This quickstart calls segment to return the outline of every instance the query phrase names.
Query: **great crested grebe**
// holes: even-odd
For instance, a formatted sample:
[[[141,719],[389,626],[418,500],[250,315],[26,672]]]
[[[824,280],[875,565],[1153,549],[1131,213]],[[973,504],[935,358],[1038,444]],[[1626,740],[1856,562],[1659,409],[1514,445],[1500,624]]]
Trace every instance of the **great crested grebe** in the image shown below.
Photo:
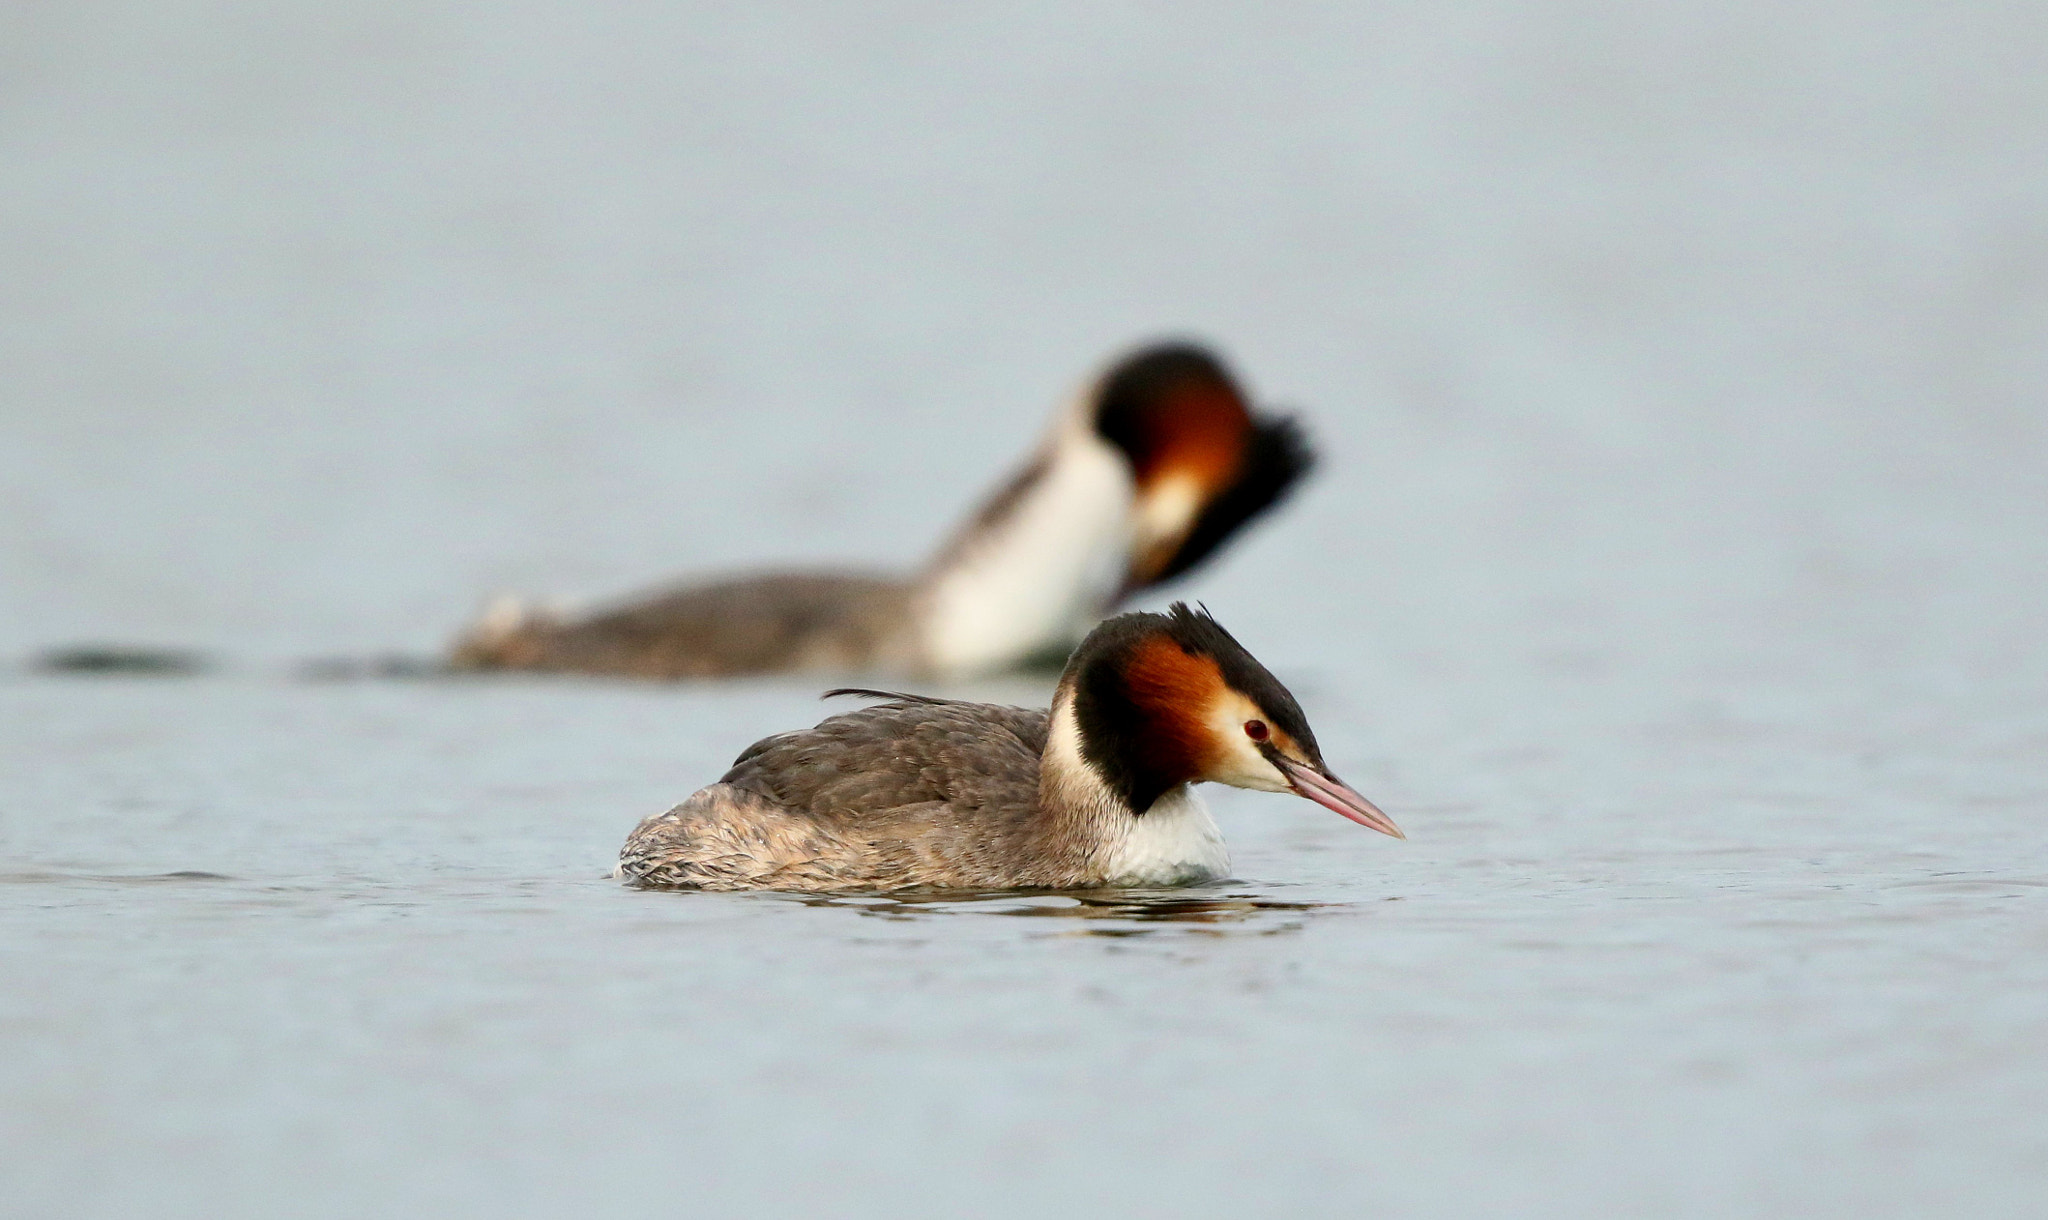
[[[1190,785],[1207,780],[1262,791],[1292,791],[1384,834],[1406,837],[1375,805],[1331,774],[1294,696],[1206,613],[1177,602],[1167,614],[1129,613],[1096,626],[1069,659],[1048,712],[861,690],[836,690],[890,701],[826,719],[814,728],[771,736],[746,749],[721,780],[635,828],[622,849],[617,875],[639,886],[715,890],[1065,889],[1189,884],[1224,877],[1230,864],[1219,830]]]
[[[922,570],[906,578],[827,572],[773,573],[680,587],[581,618],[560,618],[504,602],[459,640],[450,659],[454,668],[542,670],[670,679],[797,671],[955,676],[1005,669],[1044,654],[1060,655],[1126,596],[1189,571],[1235,531],[1282,499],[1313,462],[1311,449],[1293,418],[1256,416],[1223,363],[1199,346],[1166,343],[1139,349],[1113,364],[1064,412],[1028,462],[992,494]]]

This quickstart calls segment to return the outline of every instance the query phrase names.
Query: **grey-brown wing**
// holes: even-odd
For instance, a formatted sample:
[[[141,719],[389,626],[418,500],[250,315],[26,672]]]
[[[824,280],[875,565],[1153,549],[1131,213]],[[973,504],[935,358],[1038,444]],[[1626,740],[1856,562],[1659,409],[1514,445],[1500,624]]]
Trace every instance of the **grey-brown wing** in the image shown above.
[[[1049,729],[1049,716],[1045,709],[1029,709],[1004,705],[979,705],[985,708],[990,720],[1001,725],[1018,738],[1030,751],[1034,758],[1042,757],[1047,744]]]
[[[1046,733],[1044,712],[985,704],[941,702],[882,705],[832,717],[811,729],[777,735],[756,743],[741,755],[721,782],[765,796],[783,807],[835,819],[882,820],[911,806],[945,805],[966,816],[1027,816],[1036,806],[1040,758]]]
[[[784,573],[743,577],[671,590],[586,617],[567,621],[538,616],[499,633],[480,630],[458,645],[454,662],[461,668],[519,668],[663,678],[708,677],[764,672],[845,671],[909,665],[909,591],[901,582],[873,576],[825,573]]]

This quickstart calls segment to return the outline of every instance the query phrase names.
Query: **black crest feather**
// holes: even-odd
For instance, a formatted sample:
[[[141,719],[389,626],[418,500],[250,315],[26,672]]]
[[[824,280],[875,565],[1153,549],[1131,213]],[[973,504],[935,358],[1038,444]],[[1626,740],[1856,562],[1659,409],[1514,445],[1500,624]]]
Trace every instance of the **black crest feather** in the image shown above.
[[[820,695],[821,700],[844,696],[871,698],[907,704],[943,704],[947,700],[907,693],[885,691],[876,689],[844,687],[827,690]]]

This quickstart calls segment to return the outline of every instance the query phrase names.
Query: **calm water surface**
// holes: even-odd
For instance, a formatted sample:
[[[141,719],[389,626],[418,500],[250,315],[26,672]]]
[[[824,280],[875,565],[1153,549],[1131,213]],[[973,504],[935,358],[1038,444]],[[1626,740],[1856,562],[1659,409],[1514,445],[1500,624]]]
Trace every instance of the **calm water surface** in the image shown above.
[[[305,683],[257,674],[197,679],[14,679],[0,686],[0,844],[0,1095],[7,1195],[16,1214],[537,1213],[686,1201],[716,1210],[935,1215],[1044,1213],[1080,1200],[1131,1213],[1356,1215],[1365,1206],[1456,1214],[2030,1214],[2048,1189],[2048,834],[2048,710],[2020,690],[1963,725],[1937,705],[1886,713],[1769,695],[1712,710],[1613,678],[1578,680],[1554,720],[1508,726],[1458,710],[1404,724],[1310,702],[1335,764],[1403,821],[1408,844],[1365,833],[1302,800],[1214,791],[1237,859],[1235,880],[1186,892],[885,898],[641,893],[603,877],[626,828],[708,778],[753,735],[819,714],[808,690],[777,686],[657,690],[539,681]],[[1514,691],[1466,685],[1450,707],[1506,706]],[[979,693],[1024,702],[1041,692],[1021,684]]]

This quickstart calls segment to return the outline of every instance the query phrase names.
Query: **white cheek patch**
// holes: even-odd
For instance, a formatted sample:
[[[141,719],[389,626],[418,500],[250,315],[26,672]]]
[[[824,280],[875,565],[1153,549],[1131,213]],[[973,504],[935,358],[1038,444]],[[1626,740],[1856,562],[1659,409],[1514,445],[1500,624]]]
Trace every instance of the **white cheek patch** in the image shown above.
[[[1191,474],[1175,473],[1160,478],[1142,490],[1134,515],[1138,549],[1144,549],[1168,540],[1177,544],[1190,530],[1203,502],[1205,490],[1200,480]]]
[[[1244,726],[1249,721],[1263,718],[1263,713],[1250,699],[1238,692],[1225,688],[1213,701],[1205,718],[1213,737],[1222,747],[1221,756],[1202,779],[1245,789],[1275,792],[1291,791],[1292,784],[1267,758],[1259,746],[1246,732]]]

